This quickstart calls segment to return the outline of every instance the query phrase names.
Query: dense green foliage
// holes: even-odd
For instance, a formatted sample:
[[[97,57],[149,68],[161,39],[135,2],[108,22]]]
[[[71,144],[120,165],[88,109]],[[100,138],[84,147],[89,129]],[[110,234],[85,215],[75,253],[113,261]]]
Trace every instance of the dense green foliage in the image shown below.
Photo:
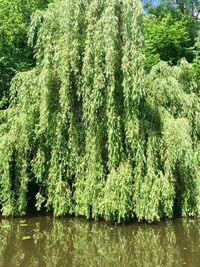
[[[162,61],[152,69],[148,76],[144,70],[142,22],[143,18],[141,5],[138,0],[90,0],[86,1],[78,0],[69,1],[65,0],[51,5],[46,12],[37,12],[32,21],[29,34],[31,44],[37,31],[37,41],[35,46],[37,63],[36,67],[30,71],[18,74],[13,80],[11,89],[12,97],[10,108],[1,115],[0,142],[0,204],[3,215],[21,215],[26,213],[27,203],[32,187],[37,191],[35,196],[37,209],[44,208],[53,212],[55,216],[70,214],[83,215],[89,218],[102,218],[121,221],[133,218],[140,220],[154,221],[166,217],[170,218],[176,213],[186,216],[200,216],[200,128],[199,77],[193,66],[183,59],[178,66],[172,67]],[[196,60],[198,69],[198,54]]]
[[[27,44],[27,29],[30,23],[31,16],[36,9],[43,9],[51,1],[47,0],[0,0],[0,108],[6,106],[9,93],[10,82],[14,75],[19,71],[24,71],[30,69],[34,65],[35,61],[33,57],[33,51]]]
[[[148,71],[150,70],[152,66],[159,62],[161,60],[168,61],[175,66],[179,60],[184,57],[190,62],[192,62],[194,57],[194,47],[200,25],[199,21],[191,13],[190,7],[190,3],[185,4],[184,8],[185,12],[182,12],[179,5],[173,3],[176,1],[160,1],[155,5],[147,4],[147,13],[145,17],[145,25],[144,29],[145,33],[145,48],[146,62],[145,66]],[[199,4],[199,10],[200,8],[200,2]]]
[[[150,68],[161,60],[169,61],[175,65],[183,56],[191,63],[193,59],[193,48],[199,25],[198,16],[200,16],[200,0],[163,0],[157,1],[153,6],[154,1],[143,0],[144,3],[148,10],[146,16],[144,29],[145,33],[145,52],[146,60],[145,67],[149,72]],[[33,54],[33,49],[27,45],[27,33],[30,22],[31,16],[35,10],[46,8],[48,4],[55,0],[1,0],[0,3],[0,109],[8,107],[9,101],[11,80],[17,72],[29,70],[35,65],[35,60]]]

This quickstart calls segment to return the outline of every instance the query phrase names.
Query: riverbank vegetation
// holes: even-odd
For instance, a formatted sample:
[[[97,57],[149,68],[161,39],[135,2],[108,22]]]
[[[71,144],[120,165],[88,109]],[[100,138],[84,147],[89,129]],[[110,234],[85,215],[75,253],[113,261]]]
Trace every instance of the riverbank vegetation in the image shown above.
[[[199,85],[200,71],[199,64],[200,38],[198,34],[199,20],[190,13],[164,4],[154,7],[149,6],[144,15],[142,4],[137,0],[91,0],[85,1],[79,0],[63,1],[54,1],[46,10],[34,12],[29,29],[29,42],[34,50],[36,63],[33,69],[16,74],[11,83],[9,108],[2,110],[0,114],[0,204],[2,215],[9,216],[26,214],[32,196],[37,210],[51,211],[56,217],[71,214],[86,216],[88,218],[103,218],[110,221],[123,221],[135,218],[139,220],[157,221],[163,218],[171,218],[175,215],[186,216],[200,216],[200,118]]]

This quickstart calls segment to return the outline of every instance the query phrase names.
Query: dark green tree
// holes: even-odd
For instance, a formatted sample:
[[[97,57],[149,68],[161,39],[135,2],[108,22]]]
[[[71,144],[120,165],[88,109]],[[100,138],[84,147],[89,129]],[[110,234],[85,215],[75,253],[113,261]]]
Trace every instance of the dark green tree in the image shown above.
[[[29,69],[34,66],[35,62],[33,55],[33,49],[28,46],[27,41],[27,31],[31,20],[31,16],[35,10],[44,8],[52,1],[46,0],[1,0],[0,3],[0,107],[6,107],[8,103],[7,100],[9,97],[9,92],[10,84],[11,80],[18,71],[24,71]]]
[[[190,13],[190,9],[188,5],[183,5],[186,10],[183,14],[180,8],[176,5],[175,1],[161,1],[156,5],[147,5],[148,11],[146,15],[144,31],[145,31],[145,43],[146,65],[147,70],[151,69],[152,66],[162,60],[166,61],[170,61],[171,64],[176,65],[179,60],[184,57],[190,62],[192,62],[194,55],[194,46],[197,35],[199,28],[199,21],[194,18]]]

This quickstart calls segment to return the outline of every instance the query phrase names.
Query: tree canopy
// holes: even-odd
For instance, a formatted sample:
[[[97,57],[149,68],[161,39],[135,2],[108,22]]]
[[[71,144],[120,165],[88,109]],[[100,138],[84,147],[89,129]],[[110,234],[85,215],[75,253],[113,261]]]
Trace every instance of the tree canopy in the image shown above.
[[[144,16],[141,3],[137,0],[87,0],[62,0],[54,3],[45,11],[36,12],[32,19],[29,32],[29,41],[34,44],[36,65],[32,70],[17,74],[12,82],[10,107],[1,114],[0,139],[0,205],[3,215],[22,215],[27,212],[28,200],[33,193],[37,209],[50,210],[56,217],[68,214],[82,215],[88,218],[103,218],[110,221],[114,220],[119,222],[131,219],[145,220],[150,222],[173,217],[175,213],[184,216],[200,216],[200,125],[199,76],[198,72],[199,52],[196,53],[194,66],[183,59],[176,66],[171,66],[166,62],[160,62],[151,68],[149,73],[145,72],[143,21]],[[199,42],[197,42],[195,51],[199,51]],[[183,39],[187,41],[187,37],[183,34]]]
[[[194,58],[194,47],[200,26],[199,20],[191,14],[191,1],[183,1],[184,7],[185,12],[182,12],[180,6],[176,4],[179,1],[161,1],[155,2],[158,4],[153,4],[148,2],[146,5],[148,11],[145,17],[145,25],[144,29],[145,33],[145,45],[146,65],[146,69],[150,70],[152,66],[159,62],[161,60],[168,61],[175,66],[181,58],[186,58],[188,62],[192,62]],[[193,6],[198,6],[198,3],[192,0]],[[200,10],[200,4],[199,7]]]

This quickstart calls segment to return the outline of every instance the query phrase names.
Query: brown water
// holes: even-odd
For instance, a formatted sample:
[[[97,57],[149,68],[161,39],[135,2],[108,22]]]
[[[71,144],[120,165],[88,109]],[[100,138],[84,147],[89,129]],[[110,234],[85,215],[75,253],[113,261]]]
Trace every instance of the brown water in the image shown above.
[[[200,266],[200,221],[187,219],[183,220],[179,219],[152,225],[134,223],[130,225],[114,225],[101,222],[93,222],[82,219],[73,219],[69,218],[61,219],[54,219],[51,217],[33,217],[24,219],[4,219],[0,218],[0,267],[42,267],[85,266],[118,267],[116,266],[151,267],[177,267],[182,266],[193,267]]]

